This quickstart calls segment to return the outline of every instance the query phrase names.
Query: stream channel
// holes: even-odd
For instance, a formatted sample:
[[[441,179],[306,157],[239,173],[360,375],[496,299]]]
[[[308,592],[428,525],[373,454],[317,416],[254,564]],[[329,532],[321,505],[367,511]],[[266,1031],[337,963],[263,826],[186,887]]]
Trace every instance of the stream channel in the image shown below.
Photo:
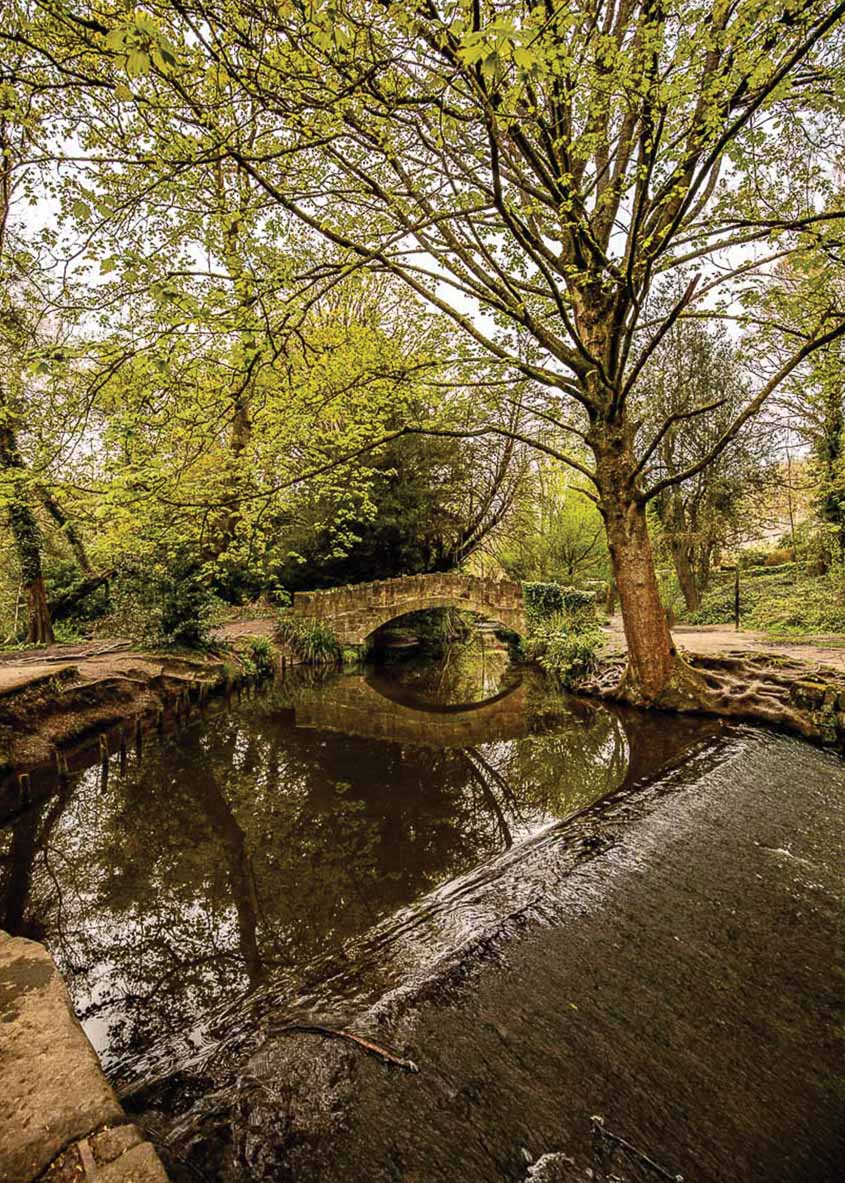
[[[297,670],[232,704],[210,704],[174,733],[72,773],[0,827],[0,928],[46,942],[64,974],[81,1020],[128,1112],[156,1140],[173,1180],[414,1181],[660,1180],[824,1183],[845,1177],[841,1077],[833,1034],[841,1008],[841,913],[844,765],[837,757],[766,730],[614,709],[555,691],[532,669],[510,664],[503,647],[482,636],[434,660],[409,653],[352,672]]]

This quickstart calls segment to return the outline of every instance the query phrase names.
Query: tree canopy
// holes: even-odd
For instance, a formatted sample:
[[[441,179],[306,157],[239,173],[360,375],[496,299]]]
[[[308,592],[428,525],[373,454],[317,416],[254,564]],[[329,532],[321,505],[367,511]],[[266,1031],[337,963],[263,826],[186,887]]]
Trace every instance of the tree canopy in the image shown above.
[[[5,112],[29,187],[40,177],[58,221],[30,235],[49,256],[51,328],[74,323],[72,354],[41,348],[43,373],[70,370],[117,461],[92,460],[104,504],[143,505],[190,534],[219,579],[267,549],[262,534],[307,479],[309,511],[351,495],[349,509],[333,510],[333,528],[375,509],[368,490],[384,445],[423,432],[433,440],[506,441],[569,465],[603,519],[629,646],[628,692],[633,699],[687,706],[708,694],[675,654],[660,602],[645,510],[721,462],[773,396],[824,362],[845,331],[840,281],[818,282],[797,308],[794,276],[841,272],[844,4],[685,0],[670,10],[649,0],[581,0],[576,4],[342,2],[118,4],[17,0],[3,34]],[[757,354],[728,399],[711,400],[694,384],[660,403],[649,375],[684,322],[711,323]],[[350,491],[349,463],[376,451],[376,467],[359,467]],[[693,424],[697,446],[668,449]],[[350,312],[362,298],[376,313]]]

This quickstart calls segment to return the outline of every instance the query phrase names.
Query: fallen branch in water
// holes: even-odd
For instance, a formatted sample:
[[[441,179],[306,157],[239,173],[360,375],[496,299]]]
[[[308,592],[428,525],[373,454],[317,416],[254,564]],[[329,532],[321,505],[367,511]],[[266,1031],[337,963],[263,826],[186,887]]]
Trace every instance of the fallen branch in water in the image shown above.
[[[660,1165],[646,1154],[624,1138],[607,1129],[603,1117],[595,1114],[591,1119],[594,1144],[594,1157],[599,1159],[602,1173],[606,1175],[605,1158],[605,1141],[610,1142],[624,1151],[661,1178],[676,1183],[684,1183],[684,1176],[678,1173],[673,1173]]]
[[[413,1061],[399,1057],[377,1044],[365,1038],[347,1030],[331,1028],[318,1024],[293,1023],[271,1027],[272,1034],[314,1034],[329,1038],[342,1039],[352,1042],[367,1052],[379,1058],[384,1062],[401,1068],[406,1071],[414,1073],[419,1072],[419,1068]]]

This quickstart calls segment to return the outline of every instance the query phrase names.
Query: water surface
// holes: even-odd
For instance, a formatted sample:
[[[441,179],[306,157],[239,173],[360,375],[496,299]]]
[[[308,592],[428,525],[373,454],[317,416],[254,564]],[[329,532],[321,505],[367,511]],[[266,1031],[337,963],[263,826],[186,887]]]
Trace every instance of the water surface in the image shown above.
[[[439,661],[412,656],[349,672],[300,670],[238,702],[213,705],[167,737],[147,737],[139,750],[113,757],[105,771],[96,763],[49,786],[52,791],[0,829],[0,927],[46,942],[65,975],[78,1013],[112,1080],[148,1126],[171,1142],[171,1171],[199,1144],[206,1177],[250,1178],[250,1172],[223,1166],[237,1121],[234,1099],[249,1054],[270,1025],[293,1009],[348,1013],[352,1001],[395,985],[419,966],[474,938],[507,902],[494,883],[504,857],[512,868],[562,820],[718,742],[724,728],[712,721],[667,719],[616,710],[557,692],[530,669],[512,665],[503,647],[487,642],[451,650]],[[488,876],[483,905],[475,897]]]

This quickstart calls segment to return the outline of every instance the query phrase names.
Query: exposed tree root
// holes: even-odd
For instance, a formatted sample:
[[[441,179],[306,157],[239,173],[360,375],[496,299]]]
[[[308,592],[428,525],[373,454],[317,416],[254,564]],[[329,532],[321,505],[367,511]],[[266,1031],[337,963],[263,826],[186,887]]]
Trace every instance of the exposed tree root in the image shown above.
[[[582,689],[610,700],[653,709],[709,714],[780,726],[808,738],[833,742],[845,737],[845,713],[836,711],[838,701],[845,701],[845,679],[838,671],[807,666],[796,660],[777,655],[756,652],[719,655],[685,654],[677,657],[672,677],[658,698],[646,698],[633,683],[623,662],[616,659],[607,664]]]

